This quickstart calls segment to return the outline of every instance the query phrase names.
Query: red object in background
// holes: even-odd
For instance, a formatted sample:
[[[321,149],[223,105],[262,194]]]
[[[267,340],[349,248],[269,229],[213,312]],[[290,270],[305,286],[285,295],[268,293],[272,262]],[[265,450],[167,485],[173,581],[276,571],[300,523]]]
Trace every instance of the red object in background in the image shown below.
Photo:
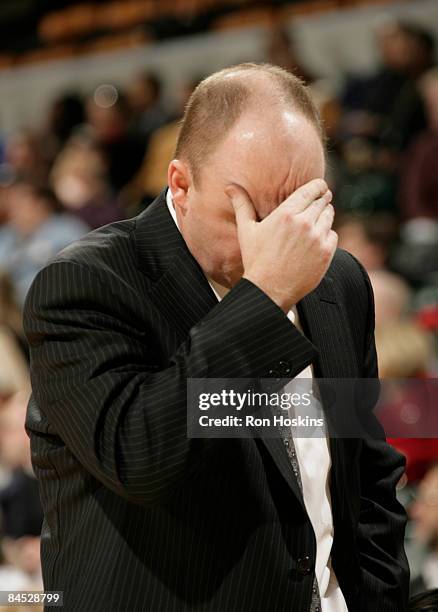
[[[409,483],[421,480],[431,463],[438,462],[438,438],[389,438],[386,440],[399,451],[405,455],[407,460],[406,473]]]
[[[405,455],[407,460],[406,473],[409,482],[416,482],[422,479],[425,473],[432,463],[438,462],[438,438],[389,438],[386,440],[400,452]],[[422,328],[429,331],[434,331],[438,330],[438,305],[431,305],[421,308],[416,314],[415,319]]]
[[[424,329],[433,331],[438,329],[438,306],[434,305],[430,305],[432,306],[425,307],[418,311],[416,315],[416,319],[420,326]]]

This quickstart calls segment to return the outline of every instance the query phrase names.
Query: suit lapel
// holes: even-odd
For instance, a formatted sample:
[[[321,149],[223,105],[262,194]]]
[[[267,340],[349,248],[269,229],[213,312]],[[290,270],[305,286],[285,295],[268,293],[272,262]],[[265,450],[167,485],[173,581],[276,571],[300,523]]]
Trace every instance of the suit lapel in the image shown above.
[[[201,320],[218,302],[211,288],[202,271],[187,249],[181,248],[177,252],[167,271],[153,287],[150,297],[154,303],[182,339],[186,338],[191,328]]]
[[[292,465],[284,445],[283,439],[279,436],[277,437],[262,437],[261,440],[262,441],[272,457],[277,467],[285,480],[286,481],[300,503],[304,511],[306,512],[303,495],[296,477],[293,470]]]
[[[191,328],[197,323],[217,304],[217,300],[202,270],[189,251],[167,208],[164,190],[157,199],[138,218],[136,232],[136,242],[140,269],[147,272],[153,283],[148,296],[177,333],[180,340],[186,338]]]

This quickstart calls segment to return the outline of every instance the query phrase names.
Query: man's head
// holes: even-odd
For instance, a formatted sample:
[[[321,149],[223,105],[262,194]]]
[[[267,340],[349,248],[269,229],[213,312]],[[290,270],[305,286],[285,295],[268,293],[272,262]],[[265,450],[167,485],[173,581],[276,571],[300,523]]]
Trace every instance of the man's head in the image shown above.
[[[268,65],[242,64],[213,74],[198,85],[188,102],[184,116],[174,159],[169,166],[168,177],[180,229],[190,250],[205,272],[216,281],[227,286],[232,286],[239,280],[243,272],[233,208],[225,192],[226,187],[234,183],[245,189],[253,203],[260,221],[301,185],[315,178],[322,178],[325,170],[323,130],[316,110],[302,82],[296,77],[280,68]]]

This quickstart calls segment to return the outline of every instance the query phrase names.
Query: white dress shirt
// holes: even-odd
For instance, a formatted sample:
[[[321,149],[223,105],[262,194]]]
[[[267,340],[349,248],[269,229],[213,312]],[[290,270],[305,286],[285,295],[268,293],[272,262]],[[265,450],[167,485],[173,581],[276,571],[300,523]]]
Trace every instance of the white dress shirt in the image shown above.
[[[333,524],[330,495],[330,475],[331,461],[327,437],[322,437],[319,433],[318,437],[294,437],[295,448],[300,469],[303,492],[304,503],[315,534],[317,547],[315,569],[320,593],[322,612],[349,612],[346,603],[331,565],[330,555],[333,541]],[[220,285],[211,279],[206,278],[219,302],[225,296],[229,289]],[[166,196],[167,206],[177,228],[178,224],[170,190],[168,188]],[[296,309],[294,306],[287,315],[297,328],[301,330]],[[296,378],[313,378],[313,369],[309,364]]]

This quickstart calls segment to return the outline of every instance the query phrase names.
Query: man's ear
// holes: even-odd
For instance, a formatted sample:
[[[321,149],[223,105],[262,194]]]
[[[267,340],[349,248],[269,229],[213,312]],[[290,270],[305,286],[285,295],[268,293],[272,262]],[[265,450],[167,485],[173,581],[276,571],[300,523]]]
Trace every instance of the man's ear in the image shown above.
[[[192,185],[192,178],[190,170],[186,162],[176,159],[175,159],[170,162],[168,170],[168,184],[172,194],[172,197],[175,207],[178,207],[183,216],[187,213],[188,200],[188,192]]]

